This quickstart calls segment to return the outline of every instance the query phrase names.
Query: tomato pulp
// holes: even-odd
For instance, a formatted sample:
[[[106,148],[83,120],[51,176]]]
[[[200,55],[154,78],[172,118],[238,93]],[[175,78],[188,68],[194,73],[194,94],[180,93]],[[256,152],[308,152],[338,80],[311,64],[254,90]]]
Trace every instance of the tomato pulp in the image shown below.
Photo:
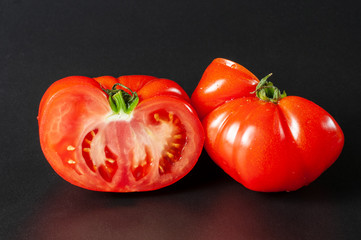
[[[233,178],[251,190],[266,192],[289,191],[296,190],[312,182],[334,163],[342,151],[344,140],[344,136],[340,127],[331,115],[314,103],[301,97],[289,96],[281,92],[268,81],[269,75],[260,81],[249,71],[240,65],[229,60],[217,58],[213,61],[205,71],[199,84],[192,95],[192,102],[201,117],[206,136],[205,149],[213,160],[227,173]]]
[[[195,165],[203,147],[204,135],[202,126],[195,112],[189,103],[189,97],[179,85],[170,80],[146,76],[135,75],[116,78],[108,76],[100,77],[96,79],[78,76],[67,77],[56,82],[47,90],[41,101],[38,115],[40,143],[45,156],[55,171],[67,181],[82,188],[99,191],[125,192],[154,190],[170,185],[185,176]]]

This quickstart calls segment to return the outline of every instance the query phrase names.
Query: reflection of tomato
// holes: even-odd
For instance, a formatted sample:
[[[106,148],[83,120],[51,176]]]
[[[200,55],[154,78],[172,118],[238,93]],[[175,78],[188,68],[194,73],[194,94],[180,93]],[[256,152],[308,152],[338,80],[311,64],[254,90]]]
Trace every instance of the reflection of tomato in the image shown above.
[[[259,81],[248,70],[237,64],[225,59],[215,59],[206,70],[200,82],[192,96],[192,102],[203,118],[202,122],[206,135],[205,148],[213,160],[228,174],[248,188],[257,191],[290,191],[295,190],[312,182],[337,159],[343,147],[344,141],[343,132],[332,116],[316,104],[301,97],[291,96],[287,97],[285,93],[282,93],[267,80],[270,75]]]
[[[125,76],[117,78],[106,76],[93,79],[85,77],[75,76],[62,79],[54,83],[45,93],[40,103],[38,120],[41,146],[46,158],[57,173],[72,184],[88,189],[100,191],[111,191],[118,192],[155,190],[174,183],[184,176],[193,168],[202,150],[204,135],[201,124],[195,112],[189,104],[189,98],[182,88],[171,80],[154,78],[149,76]]]

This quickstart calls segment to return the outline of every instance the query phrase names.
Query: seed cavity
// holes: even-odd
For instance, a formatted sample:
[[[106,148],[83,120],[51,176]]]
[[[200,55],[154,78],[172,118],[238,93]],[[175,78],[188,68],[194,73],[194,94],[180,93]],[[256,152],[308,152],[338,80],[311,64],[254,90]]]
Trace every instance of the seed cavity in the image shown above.
[[[186,144],[187,140],[185,128],[178,116],[174,112],[170,112],[165,110],[159,110],[150,114],[150,121],[156,125],[160,123],[164,123],[172,126],[172,131],[164,144],[164,147],[161,154],[159,158],[158,171],[160,175],[171,173],[173,168],[181,158],[183,150]]]
[[[82,145],[82,155],[88,167],[91,171],[96,172],[97,168],[94,163],[90,156],[90,149],[92,141],[94,138],[98,131],[98,129],[95,129],[89,132],[88,133],[83,140]]]
[[[151,154],[150,150],[148,146],[145,146],[145,158],[139,161],[135,162],[133,162],[133,166],[131,166],[131,169],[130,169],[135,180],[137,181],[145,177],[150,171],[152,164],[154,160]]]

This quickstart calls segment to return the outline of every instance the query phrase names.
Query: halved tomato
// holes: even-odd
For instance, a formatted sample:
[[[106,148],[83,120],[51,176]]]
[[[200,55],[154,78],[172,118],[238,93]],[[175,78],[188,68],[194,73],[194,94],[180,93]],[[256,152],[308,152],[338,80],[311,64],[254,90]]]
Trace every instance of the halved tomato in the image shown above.
[[[82,188],[99,191],[126,192],[155,190],[169,185],[177,181],[187,174],[195,165],[202,150],[204,138],[203,128],[195,112],[189,103],[189,98],[182,88],[176,83],[167,79],[160,79],[153,77],[136,75],[117,78],[106,76],[93,79],[85,77],[75,76],[64,78],[54,83],[45,93],[40,104],[38,117],[40,141],[43,152],[48,161],[57,173],[67,181]]]

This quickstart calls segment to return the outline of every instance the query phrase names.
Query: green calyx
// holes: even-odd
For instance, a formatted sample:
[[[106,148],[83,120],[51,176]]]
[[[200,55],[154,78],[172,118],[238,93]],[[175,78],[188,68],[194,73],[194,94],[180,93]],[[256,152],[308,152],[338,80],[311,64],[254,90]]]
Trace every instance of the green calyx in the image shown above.
[[[269,82],[267,79],[273,74],[271,73],[261,79],[257,86],[255,91],[251,93],[256,93],[256,96],[260,99],[267,102],[271,102],[276,103],[283,98],[287,96],[286,92],[284,90],[281,94],[281,92],[278,88],[274,86],[272,82]]]
[[[109,96],[108,100],[111,108],[115,114],[119,114],[124,113],[129,114],[134,110],[138,103],[139,102],[139,98],[136,92],[133,91],[127,87],[119,83],[115,83],[112,89],[105,89],[101,86],[102,90]],[[117,86],[120,86],[128,90],[131,94],[122,89],[117,89]]]

